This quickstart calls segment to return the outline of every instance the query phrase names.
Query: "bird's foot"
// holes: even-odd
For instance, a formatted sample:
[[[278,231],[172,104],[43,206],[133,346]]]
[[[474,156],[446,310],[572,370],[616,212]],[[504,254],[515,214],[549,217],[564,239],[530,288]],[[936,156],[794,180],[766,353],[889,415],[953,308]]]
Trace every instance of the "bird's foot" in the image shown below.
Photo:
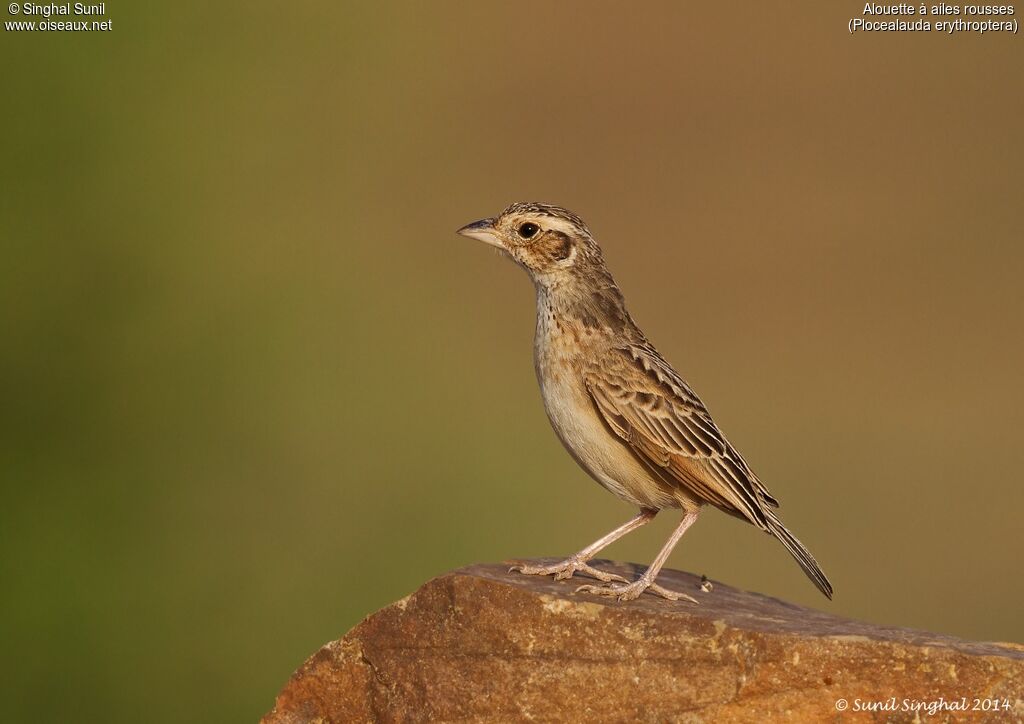
[[[614,581],[627,582],[622,576],[602,571],[589,565],[583,559],[573,556],[565,560],[555,564],[544,566],[537,566],[525,564],[510,567],[509,572],[518,572],[528,575],[554,575],[554,580],[564,580],[573,576],[577,571],[585,573],[597,579],[606,583]]]
[[[628,601],[636,599],[646,590],[673,601],[684,599],[695,604],[699,603],[696,599],[686,594],[669,590],[655,583],[644,575],[632,583],[616,584],[612,583],[605,585],[584,585],[577,588],[576,592],[582,592],[605,596],[614,597],[621,601]]]

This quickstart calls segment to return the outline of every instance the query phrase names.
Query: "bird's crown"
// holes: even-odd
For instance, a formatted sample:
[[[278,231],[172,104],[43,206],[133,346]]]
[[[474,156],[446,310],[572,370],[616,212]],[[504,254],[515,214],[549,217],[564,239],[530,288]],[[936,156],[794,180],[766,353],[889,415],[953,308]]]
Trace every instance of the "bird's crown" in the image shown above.
[[[592,237],[589,229],[580,217],[566,208],[555,205],[539,202],[516,202],[507,207],[499,216],[499,218],[515,217],[526,215],[535,215],[567,222],[581,235],[588,237]]]

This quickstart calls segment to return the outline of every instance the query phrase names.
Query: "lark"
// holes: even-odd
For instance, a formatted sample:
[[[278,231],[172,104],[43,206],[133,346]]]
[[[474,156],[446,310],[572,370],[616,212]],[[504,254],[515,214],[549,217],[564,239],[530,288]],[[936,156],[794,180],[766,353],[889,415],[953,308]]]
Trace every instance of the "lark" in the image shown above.
[[[527,271],[536,289],[535,369],[547,415],[560,441],[577,463],[604,488],[640,510],[632,519],[565,560],[550,566],[513,566],[523,574],[552,575],[562,581],[581,571],[604,585],[584,585],[576,590],[631,601],[647,590],[672,600],[696,598],[659,586],[655,580],[674,547],[708,504],[754,525],[780,541],[822,593],[831,599],[833,588],[811,553],[781,522],[776,512],[779,504],[716,425],[701,399],[654,347],[628,313],[622,294],[606,266],[600,249],[582,218],[562,207],[539,203],[514,203],[497,216],[467,224],[456,233],[493,245]],[[664,508],[680,509],[682,519],[647,570],[633,582],[588,564],[600,550],[645,524]]]

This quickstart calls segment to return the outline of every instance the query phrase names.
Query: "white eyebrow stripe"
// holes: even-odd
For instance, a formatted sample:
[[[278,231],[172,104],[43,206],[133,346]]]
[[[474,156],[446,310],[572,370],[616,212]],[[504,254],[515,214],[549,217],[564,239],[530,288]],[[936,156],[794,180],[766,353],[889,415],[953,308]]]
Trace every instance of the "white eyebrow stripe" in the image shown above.
[[[571,239],[580,235],[579,229],[571,222],[567,220],[555,217],[545,217],[538,217],[536,223],[543,229],[548,229],[558,231],[568,235]]]

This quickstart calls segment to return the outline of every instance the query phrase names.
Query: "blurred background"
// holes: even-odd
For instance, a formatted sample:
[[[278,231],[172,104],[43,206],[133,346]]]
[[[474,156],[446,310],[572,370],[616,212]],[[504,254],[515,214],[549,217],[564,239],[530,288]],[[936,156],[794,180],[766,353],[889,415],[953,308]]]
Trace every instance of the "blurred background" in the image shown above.
[[[834,603],[823,600],[778,543],[711,509],[675,551],[668,565],[846,616],[985,640],[1022,641],[1020,551],[1024,414],[1022,242],[1024,55],[1014,35],[846,34],[857,4],[382,3],[288,4],[255,0],[237,8],[207,3],[107,3],[112,33],[3,33],[2,192],[0,199],[0,476],[0,643],[5,721],[253,721],[270,708],[277,691],[303,659],[369,614],[445,571],[474,562],[571,553],[634,514],[589,479],[560,447],[543,414],[532,366],[533,290],[524,272],[453,230],[519,199],[566,205],[588,220],[638,322],[708,403],[718,422],[783,504],[782,516],[822,562],[837,588]],[[613,558],[649,563],[677,520],[670,513],[608,550]]]

